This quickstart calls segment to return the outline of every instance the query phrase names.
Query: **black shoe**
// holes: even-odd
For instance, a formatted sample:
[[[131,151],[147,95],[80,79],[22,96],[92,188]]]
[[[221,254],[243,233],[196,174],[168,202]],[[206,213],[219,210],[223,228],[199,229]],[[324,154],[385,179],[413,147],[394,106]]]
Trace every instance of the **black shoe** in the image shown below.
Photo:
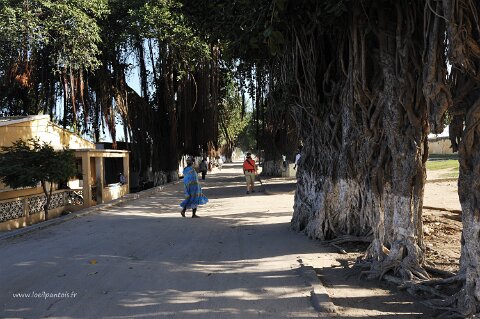
[[[192,215],[192,218],[201,218],[197,215]]]
[[[250,191],[253,193],[255,193],[255,190]]]
[[[249,190],[248,192],[247,190],[246,194],[250,194]]]

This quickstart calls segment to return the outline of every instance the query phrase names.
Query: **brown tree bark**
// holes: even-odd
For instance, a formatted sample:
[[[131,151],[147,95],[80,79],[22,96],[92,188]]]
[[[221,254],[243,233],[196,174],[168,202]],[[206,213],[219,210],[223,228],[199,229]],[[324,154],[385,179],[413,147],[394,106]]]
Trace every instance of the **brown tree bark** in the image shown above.
[[[480,182],[480,76],[480,36],[478,32],[478,26],[480,7],[479,1],[467,0],[457,0],[453,1],[443,0],[437,7],[429,9],[442,17],[441,23],[445,23],[448,44],[447,48],[448,60],[452,67],[448,82],[453,100],[448,106],[448,111],[452,119],[450,125],[450,138],[454,150],[458,149],[460,166],[459,172],[458,189],[459,197],[462,208],[462,222],[463,226],[460,267],[460,271],[457,276],[463,283],[460,290],[453,296],[442,301],[439,305],[445,309],[450,309],[453,316],[468,318],[476,318],[480,313]],[[446,58],[433,66],[446,68]],[[442,117],[446,112],[442,109],[437,109],[435,113],[437,117]],[[442,92],[449,92],[441,86]]]
[[[294,110],[304,147],[298,173],[298,181],[292,225],[295,230],[304,230],[308,236],[321,239],[329,239],[346,235],[374,238],[368,253],[372,276],[378,277],[391,270],[404,279],[429,278],[422,266],[424,260],[421,217],[426,158],[427,110],[422,91],[422,78],[410,76],[421,71],[422,55],[413,48],[424,46],[421,14],[423,6],[418,5],[403,6],[393,3],[369,2],[368,14],[357,4],[352,4],[346,16],[327,34],[298,30],[294,39],[296,46],[289,59],[290,68],[286,68],[296,81],[299,97]]]

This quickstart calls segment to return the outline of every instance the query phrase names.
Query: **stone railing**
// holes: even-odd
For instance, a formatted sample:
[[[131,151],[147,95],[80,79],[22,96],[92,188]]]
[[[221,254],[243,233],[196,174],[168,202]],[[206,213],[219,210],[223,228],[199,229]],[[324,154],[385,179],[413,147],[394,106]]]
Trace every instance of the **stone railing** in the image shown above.
[[[35,214],[42,212],[45,204],[46,204],[46,196],[43,194],[37,194],[24,197],[0,201],[0,223]],[[74,204],[69,200],[69,194],[74,191],[78,194],[79,192],[75,190],[60,190],[52,193],[52,197],[49,206],[49,210],[63,207]]]

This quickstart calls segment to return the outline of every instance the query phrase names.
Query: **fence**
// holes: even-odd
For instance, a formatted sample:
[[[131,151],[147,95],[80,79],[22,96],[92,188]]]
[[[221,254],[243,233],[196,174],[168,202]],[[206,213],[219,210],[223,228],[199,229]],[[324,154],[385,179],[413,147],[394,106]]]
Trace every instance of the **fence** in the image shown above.
[[[0,223],[5,222],[32,215],[42,212],[46,203],[46,196],[43,194],[39,194],[18,198],[0,201]],[[73,204],[70,200],[70,193],[75,192],[81,196],[81,191],[67,190],[60,190],[52,193],[51,200],[49,206],[49,210],[60,208]]]

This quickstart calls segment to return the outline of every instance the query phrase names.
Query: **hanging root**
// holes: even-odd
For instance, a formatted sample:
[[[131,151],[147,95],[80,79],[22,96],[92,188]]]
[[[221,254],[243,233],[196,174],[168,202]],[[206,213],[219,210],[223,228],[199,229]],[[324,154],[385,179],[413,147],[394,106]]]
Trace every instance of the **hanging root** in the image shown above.
[[[344,235],[346,236],[341,236],[337,238],[330,240],[324,241],[324,243],[329,244],[336,244],[336,245],[349,242],[364,242],[369,243],[373,241],[373,237],[371,236],[365,236],[361,237],[349,235]]]

